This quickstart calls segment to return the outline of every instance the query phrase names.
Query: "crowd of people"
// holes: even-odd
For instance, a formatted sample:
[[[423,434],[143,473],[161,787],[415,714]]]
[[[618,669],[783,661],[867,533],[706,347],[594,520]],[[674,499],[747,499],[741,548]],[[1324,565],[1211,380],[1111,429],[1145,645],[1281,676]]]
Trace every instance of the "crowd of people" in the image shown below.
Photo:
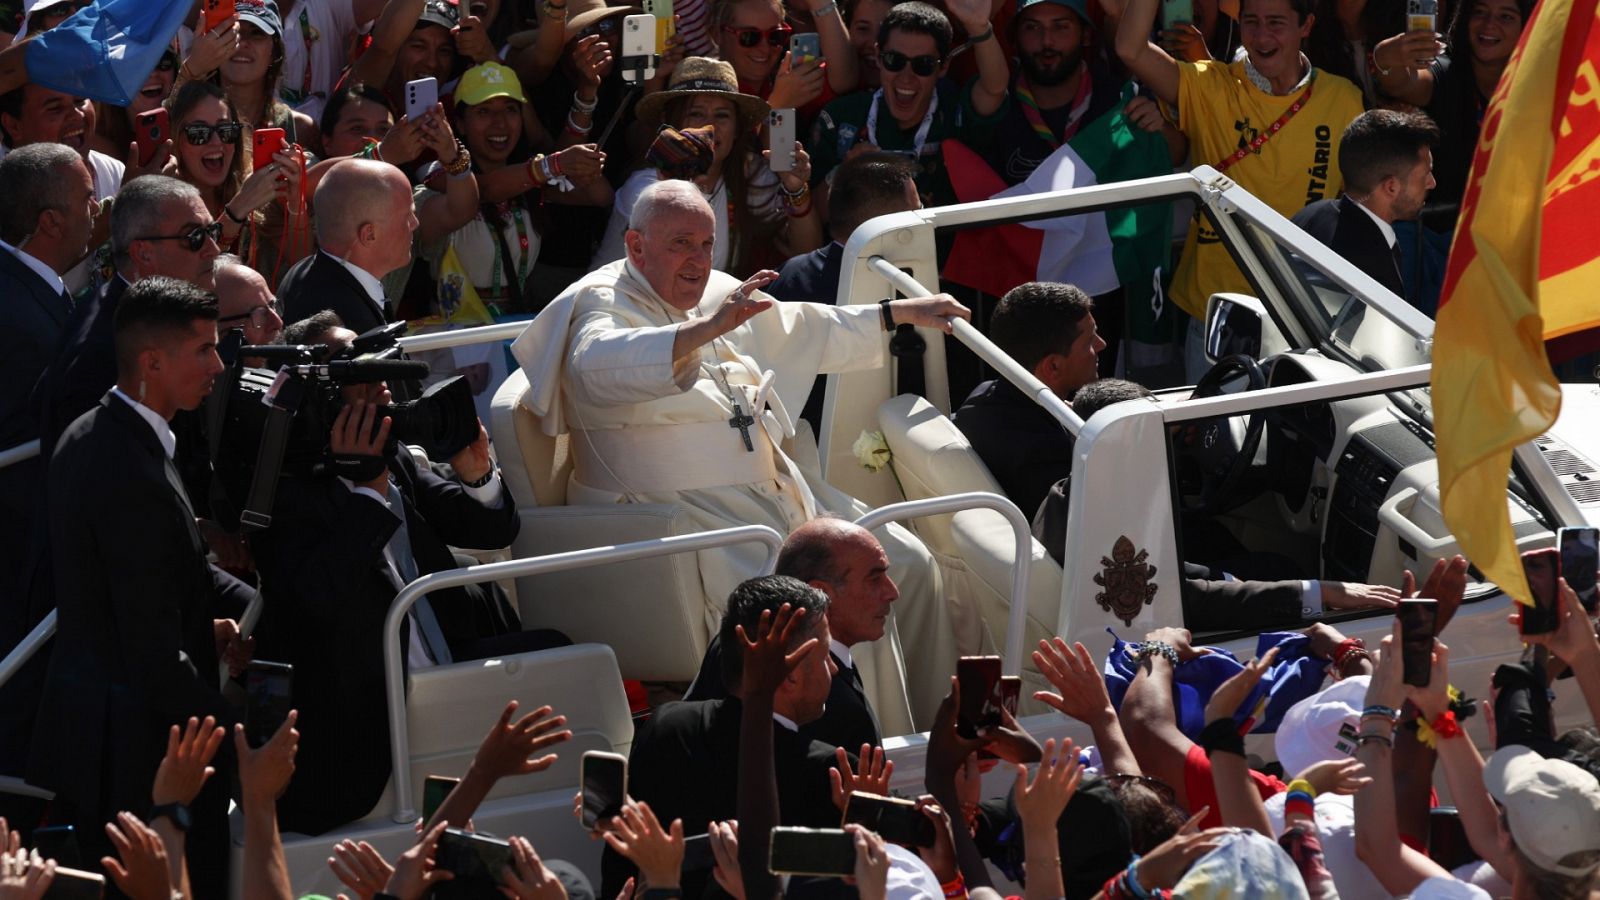
[[[1404,692],[1392,660],[1317,624],[1308,641],[1335,678],[1316,714],[1349,730],[1358,766],[1326,746],[1287,784],[1252,771],[1225,727],[1186,737],[1172,723],[1172,669],[1198,653],[1180,629],[1152,634],[1132,652],[1140,669],[1117,713],[1085,648],[1044,643],[1033,662],[1058,688],[1038,698],[1094,729],[1096,754],[1035,742],[1010,719],[975,738],[955,727],[958,640],[934,555],[906,528],[863,531],[844,522],[868,510],[799,461],[821,422],[821,375],[884,365],[886,332],[977,318],[998,345],[1082,414],[1149,391],[1111,375],[1134,335],[1125,291],[1169,277],[1174,321],[1202,315],[1207,296],[1247,285],[1201,216],[1174,257],[1169,227],[1153,267],[1110,291],[1031,281],[992,299],[968,292],[835,306],[845,241],[872,217],[956,201],[972,160],[1017,185],[1061,153],[1098,161],[1105,180],[1212,164],[1410,302],[1429,310],[1430,231],[1449,230],[1478,123],[1532,3],[1476,0],[1440,4],[1440,29],[1405,31],[1392,3],[1194,0],[1192,22],[1156,22],[1156,0],[827,0],[678,0],[656,55],[627,55],[623,23],[642,9],[601,0],[238,0],[220,23],[200,3],[123,106],[75,96],[29,79],[42,38],[94,3],[26,0],[0,64],[0,444],[40,451],[0,470],[1,648],[15,647],[53,610],[56,636],[0,687],[0,768],[54,795],[1,797],[0,896],[40,897],[55,864],[22,847],[41,827],[73,826],[83,861],[132,898],[227,894],[230,798],[243,813],[246,894],[292,897],[277,829],[321,835],[369,814],[389,782],[383,624],[403,585],[513,543],[522,522],[483,425],[432,457],[399,441],[393,395],[419,396],[423,382],[342,381],[315,448],[294,447],[267,517],[245,510],[223,471],[225,407],[208,397],[235,360],[271,371],[288,345],[317,362],[355,358],[407,321],[413,332],[529,319],[508,355],[496,344],[427,353],[429,386],[458,376],[483,412],[514,358],[530,384],[524,403],[547,435],[570,435],[572,504],[672,503],[695,529],[764,522],[790,536],[772,578],[754,547],[696,554],[710,648],[694,684],[671,686],[633,742],[631,801],[595,831],[606,843],[601,889],[773,896],[764,835],[774,824],[833,826],[853,790],[888,793],[884,737],[930,731],[925,815],[938,838],[909,851],[858,828],[855,888],[868,896],[985,894],[992,861],[1034,896],[1144,896],[1187,884],[1282,885],[1288,896],[1441,890],[1448,873],[1421,851],[1433,752],[1395,720],[1429,722],[1485,881],[1521,897],[1582,896],[1600,864],[1600,804],[1583,736],[1542,734],[1546,672],[1530,668],[1496,686],[1499,751],[1487,766],[1446,726],[1439,692]],[[1223,538],[1186,547],[1183,614],[1194,629],[1301,624],[1331,610],[1394,607],[1404,588],[1308,579]],[[393,865],[368,846],[339,846],[334,867],[356,896],[415,896],[450,875],[433,858],[445,828],[463,828],[496,780],[548,768],[564,722],[545,707],[519,719],[509,706],[459,786]],[[977,385],[954,418],[988,468],[1060,552],[1072,439],[1005,380]],[[564,645],[490,584],[430,593],[405,616],[402,645],[408,670]],[[241,736],[240,676],[252,658],[292,664],[294,714],[259,748]],[[513,837],[502,893],[530,897],[591,890],[576,873]],[[1600,689],[1600,648],[1580,611],[1549,642],[1588,698]],[[1015,792],[997,800],[976,795],[982,753],[1020,767]],[[1360,827],[1353,856],[1335,862],[1324,807],[1343,803]],[[1265,666],[1253,665],[1214,694],[1207,722],[1231,718]],[[681,873],[684,835],[709,834],[717,864]],[[1426,595],[1458,603],[1465,562],[1440,565]],[[237,623],[259,597],[261,622],[245,637]],[[1561,788],[1563,819],[1542,805],[1548,783]],[[785,893],[838,890],[793,879]]]

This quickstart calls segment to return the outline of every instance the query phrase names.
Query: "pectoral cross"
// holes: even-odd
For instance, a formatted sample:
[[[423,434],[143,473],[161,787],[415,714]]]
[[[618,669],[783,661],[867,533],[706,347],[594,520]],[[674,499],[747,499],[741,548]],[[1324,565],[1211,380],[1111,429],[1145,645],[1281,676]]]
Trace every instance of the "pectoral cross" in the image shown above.
[[[754,446],[750,434],[749,427],[754,424],[756,420],[745,412],[738,400],[732,401],[734,415],[728,419],[728,427],[739,430],[747,452],[754,452]]]

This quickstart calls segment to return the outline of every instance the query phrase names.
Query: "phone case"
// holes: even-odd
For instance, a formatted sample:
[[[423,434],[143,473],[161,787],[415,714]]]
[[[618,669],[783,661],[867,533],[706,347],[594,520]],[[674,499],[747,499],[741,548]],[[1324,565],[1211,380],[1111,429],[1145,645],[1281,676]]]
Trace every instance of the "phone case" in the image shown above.
[[[676,33],[672,0],[645,0],[644,7],[645,12],[656,18],[659,24],[657,29],[656,44],[656,55],[665,55],[668,42]]]
[[[208,33],[214,30],[236,13],[235,0],[204,0],[204,31]]]
[[[1428,31],[1432,32],[1437,30],[1437,0],[1408,0],[1407,11],[1407,31]]]
[[[631,83],[635,83],[653,78],[656,71],[657,21],[653,15],[641,14],[624,17],[621,47],[621,68],[623,79]]]
[[[768,139],[770,155],[770,167],[773,172],[787,172],[793,170],[796,162],[795,142],[796,138],[796,111],[792,108],[770,110],[768,121]]]
[[[254,131],[252,138],[252,170],[258,170],[272,163],[274,154],[278,152],[287,136],[283,128],[262,128]]]
[[[1192,0],[1163,0],[1163,23],[1166,28],[1172,28],[1179,24],[1186,24],[1194,22],[1194,17]]]
[[[815,829],[791,827],[779,827],[772,829],[769,846],[769,869],[774,874],[792,874],[830,877],[853,875],[855,864],[854,838],[848,833],[837,829]]]
[[[409,120],[414,122],[431,111],[438,102],[438,84],[437,79],[430,77],[409,82],[405,85],[405,114]]]
[[[141,167],[150,164],[161,144],[169,138],[169,122],[168,113],[165,108],[158,108],[150,112],[138,115],[135,136],[139,152],[139,163]]]
[[[593,828],[600,820],[619,813],[627,788],[627,759],[618,754],[601,751],[588,751],[582,756],[580,777],[583,799],[582,820],[585,827]],[[608,767],[613,771],[621,770],[618,783],[603,785],[604,790],[591,791],[591,784],[599,785],[602,776],[600,767]]]
[[[793,60],[791,65],[797,65],[822,59],[820,36],[814,33],[802,33],[791,36],[790,50]]]

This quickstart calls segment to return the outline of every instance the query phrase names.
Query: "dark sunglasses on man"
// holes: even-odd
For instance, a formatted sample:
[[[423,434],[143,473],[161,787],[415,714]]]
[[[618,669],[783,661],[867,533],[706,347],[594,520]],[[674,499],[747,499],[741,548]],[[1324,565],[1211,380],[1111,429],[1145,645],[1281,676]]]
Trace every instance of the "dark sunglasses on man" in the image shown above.
[[[253,307],[247,312],[218,318],[219,324],[235,322],[248,319],[252,325],[258,328],[265,327],[270,320],[271,314],[277,311],[275,305],[268,304]]]
[[[898,51],[883,49],[879,49],[878,60],[886,72],[897,73],[902,71],[909,62],[915,75],[926,78],[936,74],[942,60],[934,55],[920,55],[912,57]]]
[[[218,221],[207,225],[198,225],[183,234],[171,235],[154,235],[135,238],[137,240],[163,241],[168,240],[180,240],[185,241],[190,251],[197,252],[202,249],[208,237],[213,241],[220,243],[222,235],[222,223]]]
[[[735,35],[736,42],[743,48],[755,48],[763,39],[770,45],[777,48],[787,48],[794,29],[788,24],[781,24],[769,29],[762,29],[750,26],[738,26],[726,25],[722,26],[722,31]]]
[[[210,142],[211,137],[214,133],[224,144],[238,144],[242,131],[242,124],[236,121],[218,123],[214,125],[199,122],[182,125],[182,131],[190,144],[196,146],[203,146]]]

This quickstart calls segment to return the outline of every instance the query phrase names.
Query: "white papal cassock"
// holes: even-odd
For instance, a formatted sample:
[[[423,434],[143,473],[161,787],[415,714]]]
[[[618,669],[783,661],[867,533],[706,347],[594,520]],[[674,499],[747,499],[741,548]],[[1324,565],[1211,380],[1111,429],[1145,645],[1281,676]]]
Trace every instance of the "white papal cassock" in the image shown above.
[[[823,511],[854,519],[870,508],[815,477],[809,479],[777,446],[795,431],[790,410],[799,411],[817,374],[867,369],[884,364],[886,340],[877,306],[834,307],[815,303],[779,303],[673,364],[672,348],[677,326],[691,316],[666,304],[630,262],[622,259],[584,276],[541,313],[512,347],[529,380],[528,404],[549,435],[568,433],[574,468],[567,495],[570,503],[678,503],[703,530],[764,523],[786,534]],[[892,524],[875,532],[891,559],[891,573],[901,592],[884,639],[853,649],[862,678],[886,736],[927,728],[948,687],[958,651],[942,598],[938,570],[927,549],[907,530]],[[758,573],[763,550],[750,544],[699,552],[698,563],[707,602],[705,621],[708,635],[716,633],[727,596],[739,582]],[[696,315],[709,315],[741,282],[728,274],[712,271]],[[730,424],[736,409],[753,420],[743,430]]]

